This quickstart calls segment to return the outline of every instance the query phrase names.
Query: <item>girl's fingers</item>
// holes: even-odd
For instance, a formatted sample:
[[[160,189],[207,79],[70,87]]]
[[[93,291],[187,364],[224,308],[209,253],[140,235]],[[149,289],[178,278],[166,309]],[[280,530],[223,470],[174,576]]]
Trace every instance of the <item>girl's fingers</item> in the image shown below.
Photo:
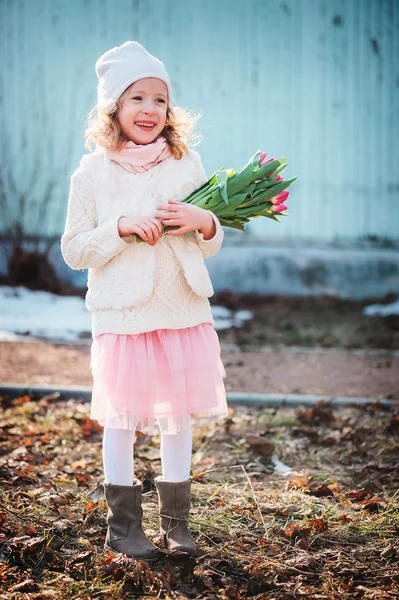
[[[162,219],[162,223],[166,226],[183,225],[180,219],[174,218],[170,218],[168,219]]]
[[[162,225],[160,221],[155,218],[151,218],[151,224],[152,222],[155,226],[160,235],[162,234]]]
[[[152,230],[151,225],[149,225],[146,223],[142,225],[147,235],[148,239],[149,242],[152,243],[154,242],[154,233]]]
[[[148,241],[148,238],[146,233],[142,227],[138,225],[136,225],[138,231],[137,232],[140,237],[145,241]]]
[[[171,206],[167,205],[166,206],[164,205],[160,205],[155,208],[158,210],[172,210]]]
[[[169,234],[167,235],[177,236],[182,235],[182,234],[190,231],[188,228],[184,227],[180,227],[179,229],[175,230],[171,230],[167,232]]]
[[[169,201],[171,202],[166,205],[160,205],[155,208],[158,210],[163,210],[177,212],[180,208],[184,203],[177,202],[173,201]]]
[[[159,237],[159,231],[157,226],[151,221],[150,223],[149,221],[149,227],[150,227],[153,238],[153,241],[156,241]]]
[[[160,221],[165,225],[185,225],[182,222],[181,218],[176,215],[173,215],[173,217],[165,217]]]

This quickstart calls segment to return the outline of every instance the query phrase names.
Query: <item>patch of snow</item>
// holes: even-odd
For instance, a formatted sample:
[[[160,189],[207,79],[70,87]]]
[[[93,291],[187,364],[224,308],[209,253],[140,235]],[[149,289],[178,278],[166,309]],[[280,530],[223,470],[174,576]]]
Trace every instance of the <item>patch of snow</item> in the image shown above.
[[[235,320],[240,323],[241,326],[242,322],[242,321],[249,320],[252,318],[253,314],[251,311],[245,310],[240,310],[236,312],[235,311],[234,316]]]
[[[214,329],[217,331],[228,329],[233,326],[233,322],[232,319],[222,319],[214,318]]]
[[[0,332],[3,337],[12,333],[25,336],[49,339],[62,339],[70,341],[82,338],[82,334],[91,336],[91,314],[86,307],[84,299],[78,296],[59,296],[45,291],[33,291],[21,286],[14,287],[6,286],[0,286]]]
[[[375,304],[367,306],[363,309],[363,314],[370,316],[377,315],[384,316],[395,315],[399,315],[399,299],[394,302],[389,304]]]
[[[0,331],[0,342],[17,341],[23,341],[25,338],[23,336],[17,335],[17,334],[5,331]]]
[[[274,471],[280,473],[290,473],[292,472],[292,468],[283,463],[278,459],[276,455],[272,455],[271,460],[272,463],[274,467]]]
[[[25,339],[39,338],[53,340],[78,341],[85,337],[91,339],[91,313],[86,307],[84,299],[78,296],[59,296],[45,291],[33,291],[21,286],[14,287],[6,286],[0,286],[0,341],[11,341]],[[244,310],[234,312],[224,307],[215,305],[211,307],[214,320],[214,327],[216,331],[227,329],[233,326],[240,327],[244,321],[252,318],[252,312]]]
[[[232,312],[231,310],[226,308],[226,307],[216,305],[212,307],[212,310],[214,318],[223,319],[227,319],[231,318]]]
[[[245,310],[241,310],[234,312],[224,307],[216,305],[212,305],[212,311],[214,319],[214,327],[216,331],[228,329],[233,326],[240,328],[242,325],[243,321],[252,319],[253,314],[251,311]]]

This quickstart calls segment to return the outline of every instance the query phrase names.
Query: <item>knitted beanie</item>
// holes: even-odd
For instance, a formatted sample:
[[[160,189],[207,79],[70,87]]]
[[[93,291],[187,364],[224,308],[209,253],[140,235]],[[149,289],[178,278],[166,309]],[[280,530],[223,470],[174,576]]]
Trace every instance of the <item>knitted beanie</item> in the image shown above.
[[[114,107],[116,102],[123,92],[132,84],[140,79],[151,77],[158,78],[166,83],[168,90],[168,106],[173,106],[172,97],[172,88],[169,76],[163,63],[152,55],[139,43],[135,41],[128,41],[122,45],[111,49],[105,52],[97,61],[95,67],[96,73],[99,80],[98,87],[98,107],[111,111]]]

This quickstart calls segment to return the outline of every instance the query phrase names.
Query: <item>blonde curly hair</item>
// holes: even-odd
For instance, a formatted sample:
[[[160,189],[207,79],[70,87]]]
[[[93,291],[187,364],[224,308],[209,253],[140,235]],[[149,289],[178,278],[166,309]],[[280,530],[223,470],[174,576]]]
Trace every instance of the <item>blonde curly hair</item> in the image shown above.
[[[98,146],[117,152],[129,141],[126,135],[122,131],[117,117],[131,86],[129,86],[117,100],[115,106],[112,110],[105,110],[96,105],[89,111],[87,126],[85,133],[85,147],[91,151]],[[164,137],[174,158],[180,160],[188,150],[189,144],[195,147],[203,137],[193,132],[195,127],[202,115],[201,111],[196,113],[178,106],[167,108],[165,125],[160,135]]]

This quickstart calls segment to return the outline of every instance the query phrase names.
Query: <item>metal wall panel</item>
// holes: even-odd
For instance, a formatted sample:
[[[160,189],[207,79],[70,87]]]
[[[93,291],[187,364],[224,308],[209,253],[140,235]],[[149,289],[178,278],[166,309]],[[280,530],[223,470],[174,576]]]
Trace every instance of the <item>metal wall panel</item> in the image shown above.
[[[204,139],[199,147],[208,175],[221,166],[239,168],[258,148],[267,151],[269,156],[288,156],[287,176],[298,175],[289,199],[289,218],[281,218],[280,224],[264,219],[254,220],[248,228],[249,235],[269,240],[354,241],[372,236],[393,241],[399,240],[399,3],[395,0],[205,0],[188,4],[182,0],[38,0],[0,0],[0,115],[1,173],[8,209],[2,207],[0,226],[3,233],[23,211],[25,230],[38,236],[59,235],[63,230],[70,177],[84,151],[83,136],[86,115],[96,100],[95,61],[104,50],[134,38],[165,62],[173,82],[177,103],[204,112],[201,128]]]

